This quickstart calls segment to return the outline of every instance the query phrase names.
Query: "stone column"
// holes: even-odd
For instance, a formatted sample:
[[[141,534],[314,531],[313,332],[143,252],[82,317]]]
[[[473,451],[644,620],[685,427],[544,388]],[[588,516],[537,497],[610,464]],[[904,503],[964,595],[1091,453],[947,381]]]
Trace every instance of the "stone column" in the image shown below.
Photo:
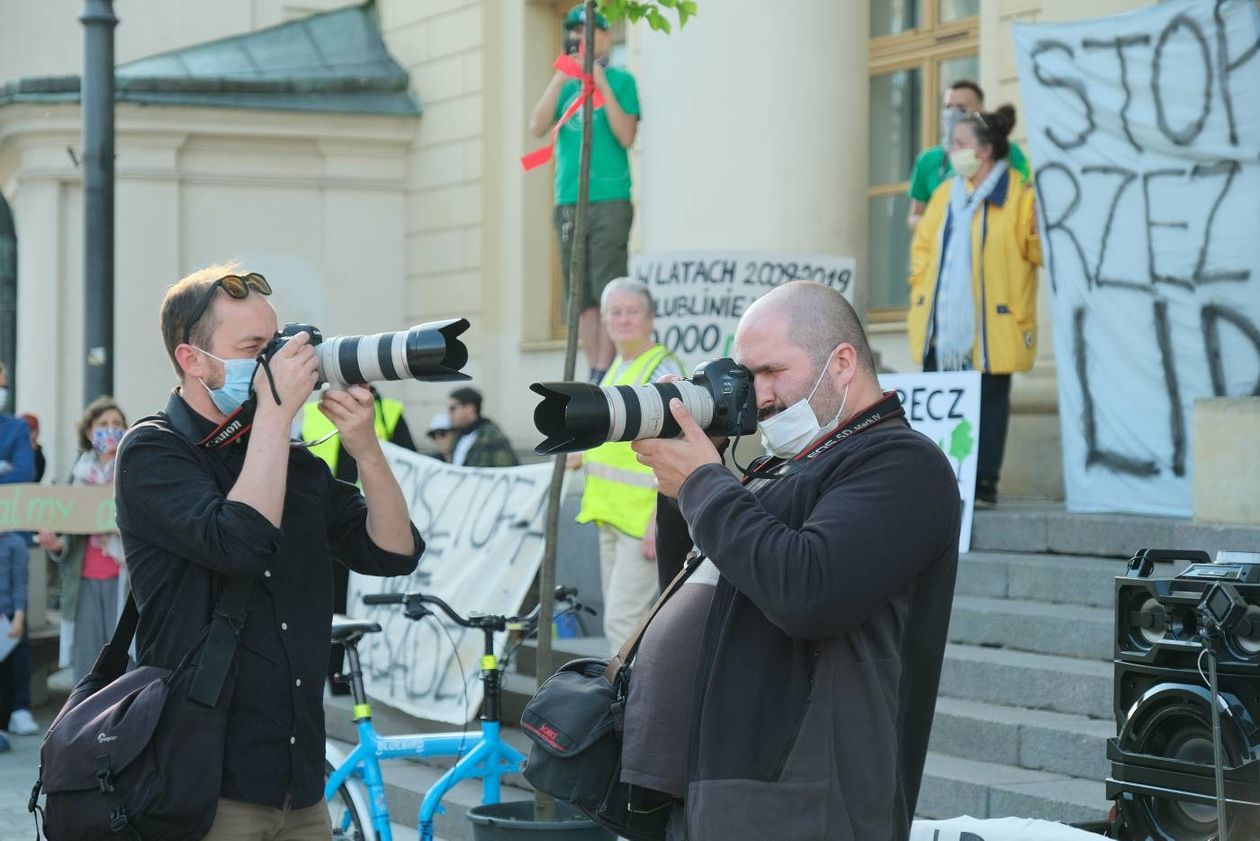
[[[754,0],[725,0],[702,4],[699,15],[671,35],[644,34],[640,74],[642,177],[636,191],[644,252],[690,249],[766,249],[811,251],[851,256],[857,260],[859,307],[864,299],[867,228],[868,3],[830,0],[795,0],[790,4],[768,4]]]

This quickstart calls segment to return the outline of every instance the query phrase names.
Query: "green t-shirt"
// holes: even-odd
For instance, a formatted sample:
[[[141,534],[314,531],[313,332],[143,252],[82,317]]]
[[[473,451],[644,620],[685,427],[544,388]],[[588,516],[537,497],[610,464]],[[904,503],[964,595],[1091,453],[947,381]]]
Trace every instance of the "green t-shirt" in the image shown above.
[[[946,179],[954,174],[947,154],[942,146],[936,145],[918,155],[913,165],[909,195],[912,200],[927,203],[938,186]],[[1030,175],[1029,164],[1022,151],[1016,143],[1010,142],[1009,165],[1027,179]]]
[[[618,142],[611,129],[604,107],[595,111],[595,119],[592,130],[591,169],[589,200],[593,202],[629,200],[631,196],[631,178],[627,150]],[[575,204],[577,200],[582,120],[587,110],[584,106],[559,129],[555,148],[555,204]],[[612,66],[604,69],[611,89],[623,111],[632,116],[639,116],[640,108],[635,80],[629,72]],[[559,120],[571,103],[580,96],[580,81],[571,78],[564,84],[558,97],[554,119]]]

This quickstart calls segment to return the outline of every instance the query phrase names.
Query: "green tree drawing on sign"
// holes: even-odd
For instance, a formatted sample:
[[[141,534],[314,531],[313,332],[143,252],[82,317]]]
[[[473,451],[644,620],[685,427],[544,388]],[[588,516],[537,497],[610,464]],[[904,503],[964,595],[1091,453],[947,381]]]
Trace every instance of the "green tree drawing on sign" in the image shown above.
[[[967,419],[962,419],[954,428],[951,433],[948,448],[944,441],[938,441],[938,445],[952,458],[957,460],[956,479],[961,482],[962,463],[973,450],[975,445],[975,440],[972,434],[972,426]]]

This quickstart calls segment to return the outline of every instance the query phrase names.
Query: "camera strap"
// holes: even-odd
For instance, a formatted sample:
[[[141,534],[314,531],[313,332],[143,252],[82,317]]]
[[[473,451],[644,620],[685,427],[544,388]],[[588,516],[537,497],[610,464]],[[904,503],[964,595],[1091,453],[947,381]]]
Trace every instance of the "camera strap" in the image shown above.
[[[251,429],[255,404],[255,400],[252,396],[221,424],[200,440],[196,442],[197,446],[207,449],[213,449],[236,442]]]
[[[891,419],[904,416],[905,412],[896,391],[887,391],[882,398],[855,416],[848,422],[825,437],[820,439],[793,458],[784,460],[774,456],[765,456],[753,461],[745,472],[745,481],[758,480],[777,480],[800,472],[811,462],[819,458],[850,437]]]

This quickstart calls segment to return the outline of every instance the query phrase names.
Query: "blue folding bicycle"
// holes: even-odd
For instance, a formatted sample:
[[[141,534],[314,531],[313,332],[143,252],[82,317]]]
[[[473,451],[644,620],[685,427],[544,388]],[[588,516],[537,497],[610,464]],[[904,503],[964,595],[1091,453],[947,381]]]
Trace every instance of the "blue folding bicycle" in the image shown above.
[[[480,778],[483,784],[483,804],[499,803],[501,775],[522,770],[526,757],[500,738],[501,673],[503,667],[494,651],[494,633],[510,630],[520,631],[525,639],[537,631],[539,607],[522,617],[487,615],[462,616],[441,599],[420,593],[364,595],[365,605],[402,604],[406,618],[416,621],[433,614],[430,605],[440,610],[456,624],[484,632],[484,652],[480,662],[484,697],[479,731],[381,736],[375,731],[365,693],[357,644],[364,635],[382,631],[379,623],[336,619],[332,628],[332,642],[345,648],[349,682],[359,742],[347,756],[330,741],[326,746],[325,797],[329,805],[334,841],[393,841],[380,764],[381,760],[454,756],[461,757],[427,792],[420,807],[418,826],[420,841],[433,841],[435,816],[442,811],[441,800],[448,790],[463,779]],[[591,610],[577,603],[575,588],[556,587],[554,597],[565,606],[556,616]]]

